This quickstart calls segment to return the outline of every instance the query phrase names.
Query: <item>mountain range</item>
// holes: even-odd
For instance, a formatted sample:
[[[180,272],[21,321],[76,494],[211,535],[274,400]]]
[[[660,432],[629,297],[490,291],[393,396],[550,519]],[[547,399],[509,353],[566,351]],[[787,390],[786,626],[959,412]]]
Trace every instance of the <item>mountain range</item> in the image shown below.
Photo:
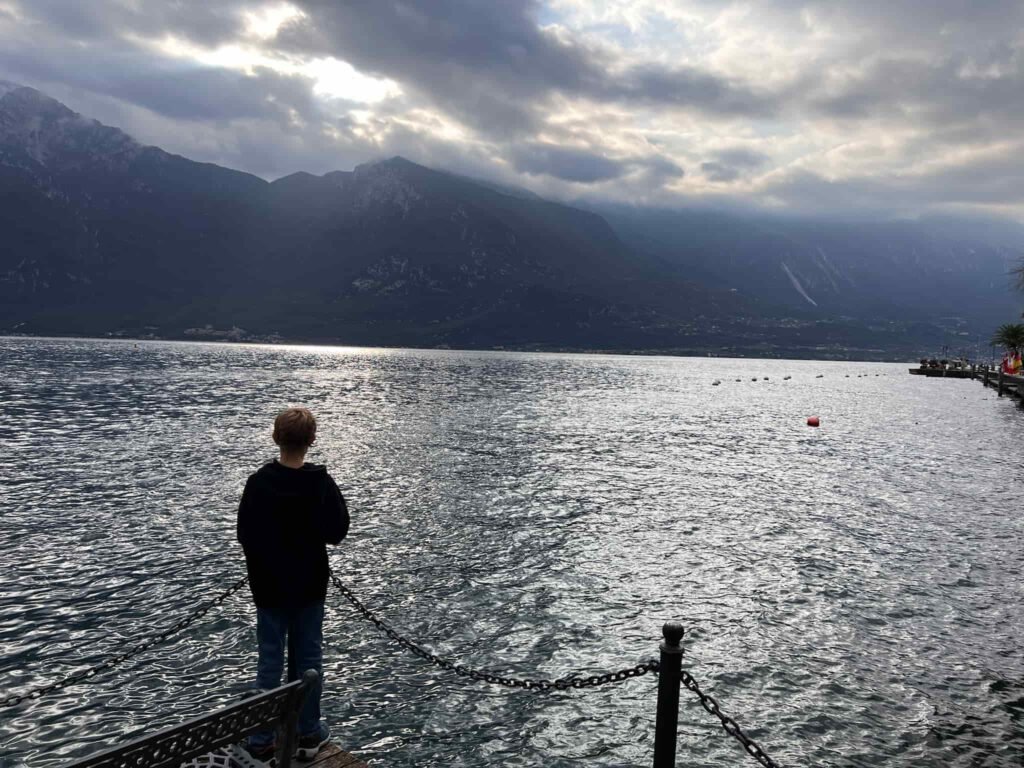
[[[301,172],[272,181],[143,146],[121,131],[83,117],[34,89],[0,83],[0,333],[105,335],[471,348],[578,349],[702,354],[882,358],[974,349],[1021,309],[1008,276],[1024,252],[1024,229],[1012,222],[942,220],[843,222],[707,211],[614,207],[574,207],[511,188],[431,169],[397,157],[319,176]]]

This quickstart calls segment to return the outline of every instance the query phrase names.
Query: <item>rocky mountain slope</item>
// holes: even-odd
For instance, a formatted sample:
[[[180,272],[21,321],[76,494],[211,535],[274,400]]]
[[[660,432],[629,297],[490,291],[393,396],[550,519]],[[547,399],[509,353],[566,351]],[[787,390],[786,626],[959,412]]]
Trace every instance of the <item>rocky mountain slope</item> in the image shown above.
[[[728,319],[739,304],[727,291],[708,291],[628,252],[604,220],[594,214],[429,169],[398,158],[361,166],[351,173],[297,174],[269,183],[252,176],[143,147],[118,130],[87,120],[34,90],[7,86],[0,98],[0,224],[7,246],[0,253],[0,330],[43,333],[114,333],[211,336],[238,327],[251,337],[274,336],[357,343],[483,346],[663,347],[694,342],[695,317],[709,313]]]

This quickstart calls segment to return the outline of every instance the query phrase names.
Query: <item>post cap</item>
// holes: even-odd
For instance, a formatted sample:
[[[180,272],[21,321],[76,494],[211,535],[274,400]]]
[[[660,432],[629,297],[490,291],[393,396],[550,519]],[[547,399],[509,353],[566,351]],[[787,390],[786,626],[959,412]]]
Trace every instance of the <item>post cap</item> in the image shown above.
[[[678,646],[685,632],[683,625],[679,622],[672,621],[664,623],[662,631],[665,642],[668,646]]]

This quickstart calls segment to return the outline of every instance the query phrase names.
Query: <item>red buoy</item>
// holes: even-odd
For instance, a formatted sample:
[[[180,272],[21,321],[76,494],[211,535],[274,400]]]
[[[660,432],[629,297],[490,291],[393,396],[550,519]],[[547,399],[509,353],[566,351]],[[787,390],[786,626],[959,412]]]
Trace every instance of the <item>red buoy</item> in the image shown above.
[[[813,427],[820,427],[820,421],[819,417],[815,416],[810,416],[807,420],[807,425]]]

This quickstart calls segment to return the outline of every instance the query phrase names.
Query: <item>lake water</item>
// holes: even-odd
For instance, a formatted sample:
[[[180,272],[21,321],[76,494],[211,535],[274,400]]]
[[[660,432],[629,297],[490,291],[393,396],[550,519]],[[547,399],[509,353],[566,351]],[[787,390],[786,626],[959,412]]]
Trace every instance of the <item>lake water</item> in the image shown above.
[[[115,653],[144,633],[164,627],[243,574],[234,532],[237,499],[248,474],[273,455],[269,424],[290,403],[311,406],[321,425],[311,460],[327,463],[350,502],[352,535],[332,555],[333,568],[353,591],[401,631],[461,663],[517,676],[554,677],[619,669],[656,655],[663,621],[681,619],[688,629],[684,665],[778,762],[788,766],[1020,766],[1024,758],[1023,411],[976,382],[910,378],[905,367],[887,364],[240,346],[111,341],[0,339],[0,558],[0,691],[41,685]],[[634,766],[651,761],[656,682],[653,675],[593,690],[541,694],[500,689],[434,669],[388,642],[331,591],[327,621],[325,710],[339,742],[379,766]],[[0,765],[53,766],[103,745],[120,733],[164,727],[231,701],[250,682],[254,665],[253,611],[246,591],[187,634],[104,676],[0,714]],[[678,764],[715,767],[755,765],[684,689]],[[805,426],[810,414],[821,415],[821,429]]]

